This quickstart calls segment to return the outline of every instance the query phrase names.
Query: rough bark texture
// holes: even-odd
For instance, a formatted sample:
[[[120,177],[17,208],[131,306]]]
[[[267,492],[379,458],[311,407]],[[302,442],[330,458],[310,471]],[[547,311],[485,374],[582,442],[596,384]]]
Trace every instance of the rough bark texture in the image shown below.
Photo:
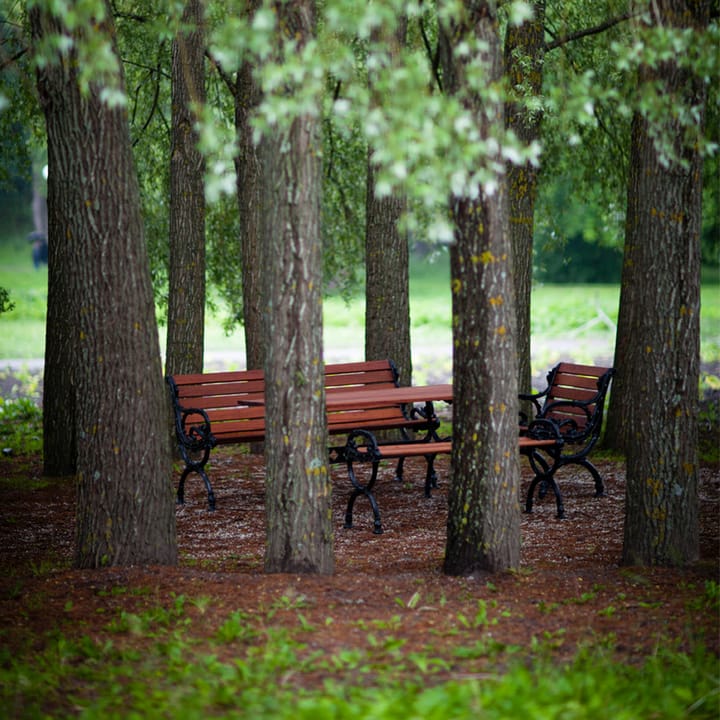
[[[251,369],[263,367],[266,346],[263,322],[265,304],[263,298],[263,276],[264,272],[263,249],[260,227],[262,212],[262,168],[259,158],[259,151],[254,142],[251,121],[252,114],[258,105],[261,97],[260,89],[253,76],[253,67],[245,61],[241,66],[237,74],[234,97],[235,103],[235,120],[238,143],[238,153],[235,160],[240,227],[240,248],[242,264],[243,313],[246,351],[246,368]],[[253,13],[259,4],[258,0],[252,0],[249,4],[249,12]]]
[[[409,252],[407,235],[398,229],[398,222],[405,208],[404,199],[395,197],[375,198],[374,171],[370,162],[368,166],[366,230],[366,286],[365,355],[368,360],[391,358],[400,372],[400,384],[409,385],[412,379],[409,292]]]
[[[77,330],[75,323],[77,316],[76,298],[68,279],[73,271],[70,239],[65,236],[69,221],[68,210],[71,206],[67,196],[70,189],[62,180],[61,145],[48,136],[48,167],[57,169],[48,173],[48,291],[46,321],[46,335],[43,386],[43,447],[44,473],[49,476],[73,475],[76,470],[77,451],[75,430],[76,410],[75,374],[77,359]],[[51,103],[59,103],[59,98],[52,99],[49,87],[41,91],[41,100],[46,107]],[[52,126],[48,121],[48,134]]]
[[[204,159],[197,146],[197,134],[194,130],[195,119],[191,104],[205,102],[203,9],[201,0],[188,0],[183,16],[183,23],[193,29],[179,34],[173,43],[172,52],[172,137],[170,183],[170,253],[166,372],[170,374],[201,372],[203,367],[204,341],[205,275],[205,236]]]
[[[405,198],[396,196],[377,198],[375,192],[375,174],[371,151],[368,156],[366,203],[366,285],[365,356],[367,360],[391,358],[398,368],[401,385],[409,385],[412,380],[412,368],[409,293],[409,251],[407,234],[399,230],[398,224],[406,207]],[[394,41],[400,48],[405,42],[407,23],[403,18],[395,34]]]
[[[57,242],[64,244],[64,276],[55,280],[66,283],[62,295],[70,299],[64,328],[70,339],[59,339],[72,353],[63,357],[72,382],[66,391],[74,416],[61,415],[52,420],[73,425],[77,446],[77,505],[75,565],[81,569],[109,565],[174,564],[177,560],[173,492],[170,480],[169,445],[164,422],[164,395],[157,330],[137,184],[126,115],[122,109],[110,109],[99,100],[99,88],[91,87],[87,97],[80,94],[75,71],[76,63],[48,63],[38,76],[38,86],[46,117],[52,209]],[[34,9],[31,14],[34,37],[39,38],[58,29],[47,16]],[[112,20],[97,28],[113,38]]]
[[[528,163],[523,165],[508,164],[509,230],[513,253],[513,272],[515,287],[517,326],[516,339],[518,362],[518,387],[521,392],[531,392],[531,332],[530,319],[532,276],[534,217],[538,178],[538,170]],[[535,14],[533,19],[520,25],[508,24],[505,41],[505,62],[506,72],[518,101],[506,104],[506,124],[527,146],[540,138],[541,117],[538,111],[532,114],[522,102],[526,97],[538,97],[542,90],[544,43],[545,0],[535,0],[533,4]]]
[[[519,468],[517,442],[517,362],[514,338],[515,323],[514,294],[505,184],[501,182],[495,194],[488,195],[481,189],[478,200],[455,199],[451,206],[456,229],[451,255],[453,310],[454,380],[452,476],[448,500],[448,531],[444,571],[452,575],[468,574],[478,570],[497,571],[519,566],[520,551]],[[445,29],[441,37],[443,70],[446,91],[461,94],[476,114],[478,128],[483,138],[489,135],[494,123],[503,123],[503,109],[500,103],[491,104],[466,91],[463,67],[452,51],[468,32],[486,45],[483,59],[487,66],[488,83],[501,78],[502,66],[494,2],[466,2],[466,23]]]
[[[268,344],[265,366],[266,380],[266,509],[268,538],[265,559],[265,570],[272,572],[331,573],[334,569],[330,474],[327,460],[327,441],[322,344],[322,281],[320,219],[321,148],[320,125],[318,116],[306,115],[295,119],[287,130],[278,128],[264,146],[264,171],[268,173],[266,209],[263,234],[267,248],[266,329]],[[314,33],[315,13],[314,0],[299,0],[290,4],[276,6],[282,32],[301,45]]]
[[[606,442],[627,452],[626,515],[623,552],[623,564],[663,565],[684,564],[698,558],[698,497],[697,416],[699,361],[700,249],[702,162],[696,150],[681,147],[682,130],[669,117],[667,127],[687,165],[662,163],[646,120],[637,114],[633,122],[624,261],[615,358],[616,375],[611,400]],[[662,82],[666,94],[681,96],[698,107],[704,107],[703,86],[670,61],[654,69],[642,68],[640,82]],[[707,5],[681,0],[663,0],[650,6],[654,24],[685,26],[707,23]]]

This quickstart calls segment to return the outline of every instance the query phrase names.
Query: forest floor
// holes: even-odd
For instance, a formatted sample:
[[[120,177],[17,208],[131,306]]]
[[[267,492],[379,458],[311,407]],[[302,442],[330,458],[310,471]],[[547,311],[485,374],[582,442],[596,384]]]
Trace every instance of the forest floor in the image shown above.
[[[133,567],[86,571],[72,569],[75,517],[73,481],[43,478],[40,458],[4,457],[0,461],[0,620],[3,643],[12,653],[60,632],[69,637],[102,638],[111,617],[159,606],[171,608],[179,597],[195,600],[195,632],[213,634],[234,611],[271,618],[274,625],[298,625],[298,611],[313,629],[311,646],[330,655],[368,644],[368,628],[402,640],[404,653],[419,652],[454,658],[448,672],[455,678],[478,667],[458,658],[457,647],[549,647],[557,660],[570,659],[584,646],[603,644],[623,662],[637,662],[664,647],[691,652],[699,643],[720,654],[720,620],[718,591],[720,548],[720,472],[718,467],[703,467],[700,473],[700,560],[684,569],[621,567],[625,472],[622,462],[598,460],[607,491],[604,497],[594,497],[590,475],[565,469],[559,479],[565,497],[566,519],[557,520],[552,496],[536,503],[533,514],[522,514],[521,566],[513,572],[449,578],[442,571],[446,532],[448,460],[438,460],[440,483],[429,500],[422,493],[423,463],[408,463],[405,482],[395,481],[392,467],[384,468],[376,491],[385,533],[373,534],[371,509],[361,498],[356,504],[354,528],[342,527],[349,486],[344,471],[334,470],[333,510],[335,571],[333,575],[309,576],[265,573],[264,465],[261,457],[225,447],[215,453],[210,472],[217,498],[217,511],[209,512],[202,482],[188,482],[185,505],[176,508],[179,563],[176,567]],[[523,491],[531,475],[523,466]]]
[[[639,662],[663,647],[691,652],[699,643],[720,656],[720,464],[704,464],[700,470],[700,560],[685,568],[621,567],[624,513],[625,463],[596,454],[595,461],[605,481],[606,495],[595,498],[592,480],[582,468],[564,468],[557,477],[565,499],[566,518],[557,520],[553,496],[537,501],[532,514],[522,514],[520,567],[512,572],[451,578],[442,571],[446,537],[449,458],[438,458],[439,486],[428,499],[423,496],[424,460],[408,461],[404,481],[396,481],[390,464],[382,470],[376,491],[385,533],[374,535],[369,504],[361,498],[356,502],[354,528],[344,529],[344,514],[350,487],[344,467],[333,467],[333,513],[335,571],[332,575],[310,576],[265,573],[264,458],[233,447],[215,450],[210,468],[218,509],[209,513],[203,483],[190,477],[186,489],[186,504],[176,508],[179,561],[175,567],[130,567],[88,571],[72,569],[75,522],[75,496],[72,478],[43,478],[40,456],[0,455],[0,643],[9,651],[27,651],[29,643],[40,650],[52,636],[104,638],[110,620],[122,613],[139,613],[157,606],[171,608],[182,597],[193,601],[186,605],[193,616],[193,633],[211,636],[236,611],[289,628],[301,623],[312,630],[309,647],[331,655],[368,644],[375,633],[400,644],[405,655],[418,651],[448,659],[444,673],[456,678],[480,670],[494,648],[544,649],[559,661],[573,657],[581,647],[602,645],[623,662]],[[720,439],[716,426],[701,428],[705,442],[717,444]],[[521,503],[531,478],[527,462],[522,460]],[[18,390],[11,376],[4,375],[3,397]],[[717,394],[708,400],[720,407]]]

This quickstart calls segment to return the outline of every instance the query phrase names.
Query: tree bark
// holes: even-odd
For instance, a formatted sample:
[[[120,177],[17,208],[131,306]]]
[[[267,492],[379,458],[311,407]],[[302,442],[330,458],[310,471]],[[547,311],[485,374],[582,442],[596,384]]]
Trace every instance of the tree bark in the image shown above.
[[[203,8],[202,0],[188,0],[183,15],[183,24],[190,26],[190,30],[180,32],[173,42],[172,51],[172,137],[170,179],[170,243],[168,318],[166,353],[166,373],[171,374],[202,372],[204,348],[205,272],[205,211],[204,188],[205,161],[198,147],[198,137],[194,129],[195,119],[192,103],[205,103]]]
[[[80,93],[76,65],[71,54],[69,60],[52,59],[38,72],[38,87],[46,118],[48,139],[50,200],[57,250],[63,257],[62,296],[68,299],[64,344],[69,352],[63,354],[71,385],[65,389],[73,415],[64,413],[49,420],[71,425],[77,447],[77,509],[75,566],[81,568],[137,564],[174,564],[177,558],[174,503],[170,479],[169,444],[164,421],[165,409],[159,346],[136,174],[134,169],[126,113],[120,108],[110,109],[100,98],[100,88],[92,84],[87,95]],[[30,17],[36,41],[56,33],[69,34],[56,19],[33,7]],[[108,38],[114,37],[112,15],[108,6],[105,20],[95,27]]]
[[[658,565],[683,565],[698,558],[698,512],[697,401],[699,373],[700,248],[702,181],[702,159],[696,148],[683,147],[681,126],[670,116],[664,126],[682,160],[663,161],[647,119],[637,113],[633,119],[624,259],[615,358],[615,373],[605,443],[625,451],[627,459],[626,512],[622,563],[627,564]],[[661,83],[664,93],[700,109],[705,103],[703,83],[670,59],[654,68],[642,67],[639,83]],[[682,0],[662,0],[651,4],[649,11],[655,25],[683,27],[707,25],[707,4]]]
[[[518,387],[521,392],[531,392],[531,324],[530,320],[532,279],[534,216],[538,181],[538,170],[529,163],[522,165],[508,164],[509,230],[513,253],[513,270],[517,323]],[[505,62],[506,72],[516,97],[515,101],[506,104],[506,125],[524,143],[528,145],[540,138],[541,116],[539,111],[530,111],[522,102],[529,97],[539,97],[542,91],[544,52],[544,34],[545,0],[533,0],[534,18],[519,25],[508,24],[505,41]]]
[[[320,223],[321,147],[319,113],[302,115],[294,119],[288,129],[278,127],[264,145],[264,168],[268,175],[263,234],[267,248],[266,329],[268,344],[265,366],[266,388],[266,439],[265,443],[267,539],[265,569],[270,572],[332,573],[334,568],[330,477],[327,456],[327,440],[322,343],[322,280]],[[299,0],[276,6],[281,31],[301,45],[308,41],[315,29],[315,8],[313,0]]]
[[[455,242],[451,249],[454,361],[453,441],[447,539],[444,571],[455,576],[480,570],[495,572],[518,566],[520,550],[519,471],[517,439],[517,360],[515,346],[515,318],[511,247],[509,239],[506,186],[503,178],[493,195],[480,188],[478,199],[454,198],[451,205],[455,228]],[[489,138],[495,125],[503,122],[503,106],[498,100],[482,99],[468,87],[461,59],[454,56],[453,51],[468,35],[477,39],[488,82],[499,82],[503,72],[495,4],[491,2],[466,2],[464,20],[441,30],[442,67],[446,92],[458,94],[475,113],[481,138]]]
[[[395,363],[400,375],[400,385],[410,385],[412,378],[409,291],[409,251],[407,234],[399,230],[398,223],[405,209],[404,199],[395,197],[379,198],[375,197],[374,169],[370,158],[368,165],[366,228],[366,306],[365,329],[365,355],[367,360],[390,358]]]
[[[365,340],[365,356],[367,360],[390,359],[394,362],[399,372],[401,385],[409,385],[412,380],[412,366],[409,291],[409,251],[407,234],[399,229],[399,223],[406,208],[405,198],[395,196],[376,198],[375,185],[375,171],[372,160],[372,151],[369,150],[366,195],[366,223],[365,246],[366,289]],[[397,48],[403,47],[406,39],[407,21],[402,17],[392,43]]]
[[[264,364],[266,343],[263,320],[265,306],[263,292],[263,277],[265,270],[261,229],[263,186],[263,170],[259,157],[259,150],[254,142],[251,118],[261,100],[261,91],[253,75],[253,66],[248,62],[243,62],[237,74],[234,97],[235,103],[235,122],[238,141],[238,153],[235,160],[240,227],[240,247],[242,267],[243,313],[246,353],[246,365],[248,369],[262,368]],[[258,0],[251,0],[248,11],[252,15],[259,5]]]

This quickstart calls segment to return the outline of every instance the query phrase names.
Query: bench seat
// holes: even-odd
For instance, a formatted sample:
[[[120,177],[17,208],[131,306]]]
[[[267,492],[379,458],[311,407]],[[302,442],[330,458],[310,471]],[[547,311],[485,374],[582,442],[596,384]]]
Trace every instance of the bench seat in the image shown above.
[[[216,500],[206,469],[212,449],[219,445],[263,442],[265,438],[264,375],[262,369],[167,376],[173,407],[175,431],[179,450],[185,464],[177,489],[177,502],[183,504],[185,481],[189,474],[196,473],[203,479],[207,492],[209,509],[215,509]],[[413,433],[423,433],[423,439],[432,439],[439,423],[436,417],[426,417],[421,408],[390,405],[328,412],[328,431],[330,435],[346,433],[361,426],[377,431],[398,430],[403,441],[414,441]],[[398,371],[391,360],[328,364],[324,369],[326,393],[351,392],[355,389],[384,389],[398,387]],[[399,478],[403,473],[403,458],[399,457],[396,471]],[[429,472],[434,478],[434,469],[430,460]]]
[[[547,387],[540,392],[520,395],[520,400],[530,402],[533,415],[520,414],[521,435],[527,434],[529,425],[533,422],[537,428],[541,422],[553,424],[563,441],[563,451],[556,457],[548,457],[546,452],[540,447],[526,453],[535,475],[526,496],[526,513],[532,511],[534,493],[537,488],[541,499],[550,485],[556,496],[558,518],[564,517],[564,507],[559,488],[554,475],[561,467],[574,464],[579,465],[589,471],[595,483],[595,496],[604,495],[604,485],[601,475],[588,457],[599,439],[602,427],[604,406],[614,372],[612,368],[562,362],[551,369],[547,376]]]

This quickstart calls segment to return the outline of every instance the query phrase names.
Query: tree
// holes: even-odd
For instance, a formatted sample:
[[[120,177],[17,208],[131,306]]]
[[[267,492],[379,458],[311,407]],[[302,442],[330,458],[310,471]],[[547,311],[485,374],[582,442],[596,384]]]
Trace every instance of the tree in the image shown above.
[[[252,117],[257,111],[261,98],[260,86],[254,76],[254,67],[251,61],[245,60],[237,73],[234,91],[235,121],[238,143],[238,151],[235,157],[237,181],[237,195],[240,224],[240,243],[242,274],[243,313],[246,353],[246,368],[263,368],[265,358],[266,338],[263,328],[264,299],[263,290],[263,243],[260,230],[262,216],[263,172],[259,152],[253,136]],[[259,0],[253,0],[249,3],[248,12],[251,17],[259,5]]]
[[[376,193],[375,170],[370,149],[368,156],[366,203],[365,259],[366,275],[365,354],[367,360],[391,358],[399,371],[401,384],[410,385],[412,377],[412,362],[410,328],[409,286],[409,247],[407,234],[401,230],[400,224],[406,209],[405,197],[399,194],[380,197]],[[405,17],[400,17],[393,37],[389,41],[391,58],[397,57],[398,51],[405,43],[407,31],[407,21]]]
[[[199,149],[193,104],[196,108],[205,104],[203,9],[202,0],[188,0],[182,16],[182,26],[173,43],[172,52],[172,144],[170,152],[170,237],[168,315],[166,362],[166,373],[171,374],[201,372],[203,367],[205,294],[205,216],[204,182],[205,160]]]
[[[295,85],[288,78],[282,88],[283,100],[300,102],[294,113],[279,118],[263,144],[263,163],[267,178],[263,212],[263,237],[266,248],[266,334],[268,342],[265,366],[266,392],[266,508],[268,537],[264,568],[269,572],[331,573],[334,569],[330,474],[328,465],[322,339],[320,204],[321,161],[320,110],[322,82],[300,72],[316,51],[314,39],[316,17],[314,0],[297,0],[291,3],[276,3],[279,53],[297,57]]]
[[[451,575],[467,574],[477,570],[498,571],[518,566],[520,549],[519,470],[517,439],[517,362],[514,339],[515,319],[511,248],[509,236],[505,179],[495,176],[477,188],[476,194],[452,198],[451,209],[455,227],[455,242],[451,249],[451,263],[453,308],[454,382],[452,472],[448,501],[448,530],[444,570]],[[492,88],[502,78],[502,62],[495,3],[472,0],[465,3],[462,16],[441,28],[441,52],[444,91],[460,98],[475,116],[475,126],[482,141],[504,136],[504,116],[501,93],[482,93],[483,86]],[[501,168],[500,143],[498,150],[493,167]],[[457,50],[470,46],[471,52],[463,54]]]
[[[49,229],[55,287],[48,323],[61,322],[49,336],[48,362],[56,371],[51,380],[60,383],[68,404],[62,417],[75,441],[78,494],[75,565],[82,568],[134,564],[172,564],[176,562],[175,516],[170,475],[168,436],[165,431],[165,407],[156,320],[126,114],[122,106],[123,78],[115,51],[109,39],[114,37],[114,24],[107,4],[76,6],[74,32],[45,6],[35,5],[29,14],[37,53],[37,83],[47,125],[49,171],[48,184]],[[101,61],[92,68],[85,66],[87,42],[94,48],[93,55]],[[62,310],[56,306],[59,297],[67,301]]]
[[[646,61],[639,70],[639,86],[645,93],[654,90],[658,95],[645,111],[637,110],[633,119],[625,246],[615,358],[616,371],[606,441],[625,451],[627,459],[626,509],[623,551],[623,564],[681,565],[698,558],[698,519],[697,392],[699,376],[700,247],[702,187],[702,160],[696,135],[684,124],[681,108],[691,108],[694,132],[702,132],[706,84],[674,53],[658,54],[657,62]],[[651,47],[665,34],[680,37],[685,29],[700,31],[708,24],[708,4],[686,0],[658,0],[647,7],[651,25],[640,32]]]
[[[530,162],[519,164],[509,162],[507,172],[509,208],[509,231],[511,240],[515,289],[518,369],[518,386],[521,392],[531,392],[531,333],[530,320],[535,202],[538,182],[538,169]],[[519,24],[507,23],[504,48],[505,70],[515,100],[506,104],[506,125],[526,144],[539,142],[542,113],[537,103],[542,91],[544,51],[545,0],[534,0],[533,4],[533,17]]]

